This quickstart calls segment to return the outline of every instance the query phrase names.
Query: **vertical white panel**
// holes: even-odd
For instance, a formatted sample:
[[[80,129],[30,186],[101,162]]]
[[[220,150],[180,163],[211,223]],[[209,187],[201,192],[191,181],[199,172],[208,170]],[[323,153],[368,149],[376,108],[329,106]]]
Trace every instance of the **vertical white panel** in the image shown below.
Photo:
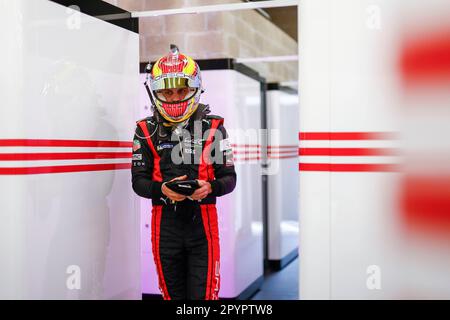
[[[23,127],[20,114],[14,111],[20,109],[23,104],[23,93],[22,76],[24,68],[23,49],[23,18],[22,14],[23,2],[2,0],[0,4],[0,37],[2,41],[2,50],[0,50],[0,61],[2,61],[2,70],[0,78],[0,100],[2,104],[0,108],[0,126],[3,137],[8,133]],[[24,217],[16,212],[23,212],[25,203],[12,199],[25,197],[23,181],[18,180],[11,177],[0,177],[1,181],[0,185],[1,203],[0,218],[2,222],[0,226],[1,239],[0,244],[1,259],[0,268],[0,281],[2,285],[0,291],[0,296],[4,298],[21,297],[23,290],[24,252],[18,249],[23,247],[25,229],[23,229]]]
[[[330,68],[329,64],[330,58],[329,28],[330,0],[311,1],[305,0],[300,2],[299,9],[299,82],[300,132],[329,132],[330,126]],[[300,172],[299,214],[300,236],[299,250],[300,254],[300,299],[330,299],[330,287],[330,176],[330,172]]]
[[[270,157],[268,173],[268,226],[269,230],[268,257],[269,260],[281,260],[294,250],[298,249],[298,199],[299,197],[298,176],[298,96],[293,93],[289,93],[282,90],[267,90],[267,106],[268,114],[267,119],[270,139],[269,143],[270,147]]]
[[[394,113],[397,101],[395,69],[397,44],[395,22],[392,18],[393,11],[396,6],[392,1],[362,1],[346,0],[339,3],[330,2],[330,59],[331,105],[330,114],[331,132],[393,132],[398,130]],[[397,217],[388,197],[396,194],[397,174],[388,172],[331,172],[331,180],[331,267],[331,299],[368,299],[391,298],[393,289],[396,285],[396,273],[399,266],[395,264],[395,255],[396,231],[398,227]],[[381,290],[368,288],[367,283],[372,267],[381,270],[382,284]],[[343,163],[379,163],[380,157],[365,158],[359,157],[341,157]],[[341,141],[342,146],[346,147],[348,143],[355,143],[354,147],[370,147],[367,141]],[[338,142],[331,142],[331,147],[335,147]]]
[[[300,156],[300,168],[307,163],[308,168],[300,172],[300,297],[304,299],[312,298],[351,299],[448,298],[448,272],[443,272],[449,267],[448,230],[444,226],[448,218],[445,202],[448,197],[440,183],[448,180],[448,167],[444,165],[449,150],[445,138],[448,127],[448,41],[449,21],[449,9],[447,1],[435,0],[426,3],[422,1],[303,0],[299,6],[300,73],[300,131],[318,133],[315,139],[300,141],[300,145],[316,155]],[[423,222],[414,226],[414,219]]]
[[[116,141],[128,142],[132,140],[137,108],[138,84],[139,40],[136,34],[86,15],[78,13],[76,25],[67,23],[74,13],[63,6],[45,0],[27,1],[0,1],[0,29],[3,47],[0,59],[4,64],[0,79],[3,88],[0,92],[2,104],[0,120],[0,139],[73,140]],[[4,298],[57,299],[75,299],[140,298],[139,235],[138,205],[131,186],[130,169],[61,173],[0,175],[2,228],[1,254],[2,258],[0,277],[2,284],[0,296]],[[0,162],[1,168],[24,167],[66,166],[118,163],[129,164],[131,159],[124,157],[115,159],[14,161]],[[52,153],[101,152],[99,148],[75,147],[1,147],[1,153]],[[80,275],[80,288],[72,288],[66,284],[72,275]],[[106,152],[130,152],[131,147],[101,149]]]

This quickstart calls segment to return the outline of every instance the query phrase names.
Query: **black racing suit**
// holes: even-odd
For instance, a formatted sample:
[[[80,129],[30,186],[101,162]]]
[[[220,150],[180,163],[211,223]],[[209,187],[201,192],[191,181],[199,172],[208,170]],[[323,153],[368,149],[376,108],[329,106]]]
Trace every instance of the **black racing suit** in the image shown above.
[[[159,286],[164,299],[217,299],[220,286],[220,277],[219,270],[220,260],[219,233],[215,198],[232,192],[236,184],[236,175],[233,162],[233,155],[221,117],[197,114],[188,123],[189,134],[173,140],[171,128],[164,129],[163,124],[156,121],[157,117],[151,117],[138,121],[133,144],[132,177],[133,189],[139,196],[152,199],[152,249],[159,280]],[[213,191],[201,201],[185,200],[173,203],[161,191],[162,183],[186,174],[188,179],[197,179],[209,181]],[[203,139],[194,139],[193,119],[201,123]],[[163,137],[160,132],[164,132],[168,135]],[[179,164],[180,156],[183,161]]]

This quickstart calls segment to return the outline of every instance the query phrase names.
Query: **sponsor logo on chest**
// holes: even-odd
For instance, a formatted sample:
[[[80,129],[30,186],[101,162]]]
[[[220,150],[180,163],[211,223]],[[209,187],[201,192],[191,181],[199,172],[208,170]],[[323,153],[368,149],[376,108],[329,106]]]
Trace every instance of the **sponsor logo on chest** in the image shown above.
[[[172,149],[175,145],[175,143],[171,142],[162,142],[164,143],[160,143],[157,147],[157,151],[160,151],[164,149]]]

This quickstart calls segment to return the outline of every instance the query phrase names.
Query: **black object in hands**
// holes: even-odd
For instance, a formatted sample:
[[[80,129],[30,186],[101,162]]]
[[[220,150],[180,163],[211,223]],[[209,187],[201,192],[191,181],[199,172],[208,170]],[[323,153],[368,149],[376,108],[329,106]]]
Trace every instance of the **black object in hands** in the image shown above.
[[[169,188],[171,190],[179,194],[186,196],[190,196],[194,193],[196,189],[200,188],[200,186],[197,180],[176,180],[174,181],[165,183],[165,186]]]

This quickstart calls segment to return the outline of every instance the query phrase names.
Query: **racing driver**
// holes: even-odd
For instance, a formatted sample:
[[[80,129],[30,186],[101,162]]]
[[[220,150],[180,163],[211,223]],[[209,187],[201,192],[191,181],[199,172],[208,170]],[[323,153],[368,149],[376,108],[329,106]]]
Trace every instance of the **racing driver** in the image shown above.
[[[159,287],[164,299],[183,300],[217,300],[220,286],[220,260],[219,231],[216,204],[216,198],[232,192],[236,184],[236,175],[233,160],[233,154],[223,122],[223,118],[210,114],[209,106],[200,103],[200,97],[203,91],[199,66],[192,58],[179,52],[178,48],[172,44],[169,54],[160,58],[152,65],[148,65],[146,87],[152,103],[153,115],[137,122],[133,145],[132,172],[132,186],[137,195],[152,200],[151,238],[153,255],[158,277]],[[197,189],[190,195],[175,192],[165,184],[175,181],[182,182],[196,181]]]

